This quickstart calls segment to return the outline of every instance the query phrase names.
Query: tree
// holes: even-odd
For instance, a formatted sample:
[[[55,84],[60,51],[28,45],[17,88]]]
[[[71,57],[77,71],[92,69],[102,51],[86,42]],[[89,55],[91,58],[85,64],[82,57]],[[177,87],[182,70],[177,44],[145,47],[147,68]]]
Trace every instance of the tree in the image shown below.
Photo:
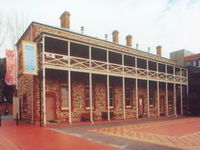
[[[7,29],[6,29],[4,21],[1,13],[0,14],[0,30],[1,28],[0,35],[0,48],[1,48],[4,42],[6,37],[6,33]]]
[[[16,43],[22,35],[24,32],[26,28],[27,24],[27,18],[25,17],[24,16],[22,13],[14,12],[16,13],[11,13],[13,14],[9,17],[8,18],[7,25],[8,23],[8,38],[10,41],[13,48],[14,49]]]

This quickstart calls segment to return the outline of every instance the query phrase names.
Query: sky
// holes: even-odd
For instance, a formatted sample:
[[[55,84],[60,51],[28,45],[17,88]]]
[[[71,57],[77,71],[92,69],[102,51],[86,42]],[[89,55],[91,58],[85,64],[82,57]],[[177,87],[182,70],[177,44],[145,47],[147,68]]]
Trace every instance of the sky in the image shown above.
[[[60,22],[59,17],[65,10],[69,11],[71,15],[71,21],[70,30],[80,33],[80,27],[84,25],[84,34],[102,39],[104,39],[105,34],[108,34],[108,40],[111,41],[112,37],[112,31],[118,30],[120,40],[118,44],[125,45],[125,39],[126,35],[131,34],[133,37],[133,48],[135,48],[137,42],[139,45],[139,49],[146,52],[149,46],[151,48],[150,52],[156,54],[155,47],[161,44],[162,48],[162,56],[169,58],[169,53],[176,50],[182,49],[186,49],[196,53],[200,53],[200,9],[200,0],[0,0],[0,15],[3,16],[4,20],[15,13],[18,13],[26,18],[26,27],[33,21],[42,23],[53,26],[60,27]],[[2,47],[0,47],[0,57],[4,57],[4,48],[11,48],[11,46],[8,39],[7,39]]]

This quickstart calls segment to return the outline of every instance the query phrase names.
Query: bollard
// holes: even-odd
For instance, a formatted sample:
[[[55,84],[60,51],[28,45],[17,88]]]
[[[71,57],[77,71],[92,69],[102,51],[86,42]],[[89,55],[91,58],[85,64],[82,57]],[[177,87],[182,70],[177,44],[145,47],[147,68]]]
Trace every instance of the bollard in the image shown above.
[[[1,121],[2,121],[1,116],[1,112],[0,115],[0,128],[2,124]]]
[[[16,114],[16,124],[18,127],[19,123],[19,117],[17,112]]]

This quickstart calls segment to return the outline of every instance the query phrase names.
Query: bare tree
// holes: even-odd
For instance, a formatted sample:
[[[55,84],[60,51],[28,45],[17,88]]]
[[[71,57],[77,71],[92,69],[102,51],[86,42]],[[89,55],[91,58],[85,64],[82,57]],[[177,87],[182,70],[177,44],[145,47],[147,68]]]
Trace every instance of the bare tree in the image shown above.
[[[5,26],[2,15],[0,13],[0,30],[1,28],[0,35],[0,48],[1,48],[4,42],[5,41],[7,28]]]
[[[23,13],[14,12],[16,13],[11,13],[13,14],[9,17],[8,18],[8,27],[7,25],[8,29],[8,39],[10,40],[11,44],[13,47],[13,49],[16,43],[24,32],[27,25],[27,18],[24,17]]]

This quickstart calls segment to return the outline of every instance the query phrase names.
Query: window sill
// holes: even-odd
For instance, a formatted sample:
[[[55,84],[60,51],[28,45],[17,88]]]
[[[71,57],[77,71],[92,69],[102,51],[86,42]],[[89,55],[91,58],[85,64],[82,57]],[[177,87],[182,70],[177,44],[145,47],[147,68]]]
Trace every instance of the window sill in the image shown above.
[[[127,108],[131,108],[131,106],[124,106]]]
[[[91,107],[86,107],[86,110],[90,110],[91,108]],[[94,109],[94,107],[92,107],[92,109]]]
[[[70,109],[68,107],[64,107],[60,109],[63,111],[68,110]]]

